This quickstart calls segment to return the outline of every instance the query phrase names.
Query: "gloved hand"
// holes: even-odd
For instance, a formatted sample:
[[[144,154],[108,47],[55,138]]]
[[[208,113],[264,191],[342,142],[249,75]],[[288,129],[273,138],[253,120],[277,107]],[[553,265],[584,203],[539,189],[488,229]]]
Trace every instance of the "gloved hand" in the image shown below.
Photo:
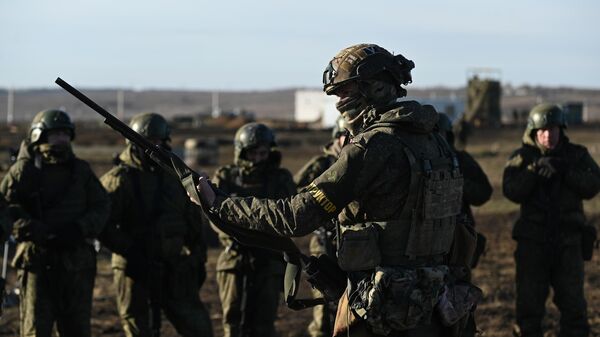
[[[544,156],[539,158],[536,162],[536,173],[540,176],[546,179],[550,179],[556,175],[562,175],[566,171],[567,167],[567,162],[564,158],[548,156]]]
[[[80,227],[78,223],[71,223],[69,224],[60,226],[50,232],[48,236],[47,245],[50,247],[59,249],[72,248],[76,246],[82,242],[84,237]]]
[[[12,233],[14,237],[17,242],[22,242],[31,241],[38,244],[44,244],[48,238],[49,232],[49,227],[44,223],[38,220],[34,219],[18,219],[14,224]]]
[[[137,244],[132,244],[127,250],[124,256],[127,261],[125,272],[127,276],[133,279],[137,282],[146,282],[147,280],[149,269],[149,264],[147,259],[142,248]]]

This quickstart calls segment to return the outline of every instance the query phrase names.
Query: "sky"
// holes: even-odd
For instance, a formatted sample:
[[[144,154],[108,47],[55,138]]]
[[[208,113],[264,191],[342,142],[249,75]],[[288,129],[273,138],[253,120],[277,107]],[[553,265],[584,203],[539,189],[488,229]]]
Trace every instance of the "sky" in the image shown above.
[[[154,0],[0,0],[0,88],[55,88],[54,80],[58,76],[77,86],[89,88],[108,88],[210,90],[266,90],[299,87],[320,88],[323,69],[340,49],[358,43],[374,43],[414,61],[413,87],[447,86],[456,87],[465,85],[468,70],[474,67],[496,68],[502,82],[514,85],[574,86],[600,89],[600,0],[503,0],[386,0],[357,1],[353,0],[256,0],[252,1]]]

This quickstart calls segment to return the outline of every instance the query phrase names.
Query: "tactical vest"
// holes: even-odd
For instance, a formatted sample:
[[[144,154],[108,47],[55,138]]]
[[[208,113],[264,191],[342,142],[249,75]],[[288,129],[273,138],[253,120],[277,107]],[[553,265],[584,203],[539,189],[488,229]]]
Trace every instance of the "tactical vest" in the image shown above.
[[[369,270],[379,266],[421,266],[441,264],[445,255],[449,252],[453,240],[457,214],[461,211],[463,178],[459,168],[458,161],[447,142],[436,133],[428,135],[416,134],[385,127],[376,130],[394,134],[401,143],[410,166],[410,179],[408,196],[398,219],[391,219],[386,221],[368,222],[351,225],[340,225],[338,239],[338,260],[341,268],[347,271],[356,271]]]

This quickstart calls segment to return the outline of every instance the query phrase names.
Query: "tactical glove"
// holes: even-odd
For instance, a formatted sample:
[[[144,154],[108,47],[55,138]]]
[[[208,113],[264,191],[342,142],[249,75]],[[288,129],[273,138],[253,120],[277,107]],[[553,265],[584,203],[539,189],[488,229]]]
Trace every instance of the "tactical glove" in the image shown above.
[[[567,167],[567,162],[563,158],[549,156],[545,156],[540,158],[536,162],[536,169],[537,167],[536,173],[540,176],[546,179],[550,179],[556,175],[562,175],[566,171]]]
[[[49,231],[49,227],[44,223],[38,220],[32,219],[18,219],[14,224],[12,233],[14,237],[17,242],[22,242],[31,241],[38,244],[44,244],[48,238]]]

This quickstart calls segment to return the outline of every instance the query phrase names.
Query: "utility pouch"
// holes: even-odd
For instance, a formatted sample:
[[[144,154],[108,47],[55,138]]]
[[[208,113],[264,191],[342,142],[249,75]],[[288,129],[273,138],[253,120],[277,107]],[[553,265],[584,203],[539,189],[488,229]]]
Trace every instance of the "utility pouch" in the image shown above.
[[[592,260],[594,249],[596,247],[597,233],[597,228],[593,225],[584,225],[582,228],[582,256],[584,261],[588,261]]]
[[[476,251],[478,238],[474,229],[471,224],[464,215],[459,215],[457,217],[452,246],[449,253],[449,264],[468,267],[472,265],[474,255]]]
[[[351,226],[341,226],[338,253],[338,263],[341,269],[345,271],[360,271],[372,269],[379,265],[381,261],[381,253],[379,247],[379,235],[377,227],[369,223],[364,224],[358,224]]]
[[[447,266],[438,266],[434,267],[405,268],[393,267],[377,267],[373,277],[362,282],[371,283],[364,285],[359,282],[357,289],[361,289],[359,299],[351,304],[356,313],[364,313],[364,318],[369,324],[371,329],[375,334],[386,335],[393,331],[403,331],[430,324],[432,316],[440,294],[443,290],[445,280],[449,272]]]
[[[472,311],[473,311],[478,302],[483,298],[482,290],[468,282],[460,281],[454,282],[456,283],[446,285],[442,294],[436,307],[443,325],[449,327],[456,325]]]
[[[307,280],[311,285],[314,288],[320,291],[328,301],[338,301],[346,289],[347,283],[347,275],[337,264],[332,258],[327,255],[320,255],[319,257],[311,256],[310,255],[308,263],[305,264],[304,271],[307,276]]]

